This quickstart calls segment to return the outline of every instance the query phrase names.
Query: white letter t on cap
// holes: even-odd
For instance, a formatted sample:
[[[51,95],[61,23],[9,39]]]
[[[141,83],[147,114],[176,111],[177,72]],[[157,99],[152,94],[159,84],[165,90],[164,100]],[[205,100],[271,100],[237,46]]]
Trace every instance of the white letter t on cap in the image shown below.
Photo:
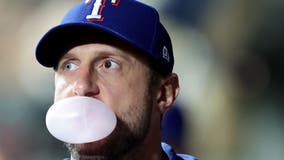
[[[91,15],[87,15],[86,18],[87,20],[92,21],[103,21],[103,18],[102,13],[103,9],[105,6],[106,0],[96,0],[94,4],[93,9]],[[116,6],[117,6],[120,0],[111,0],[111,3]],[[92,1],[90,0],[86,0],[86,2],[84,3],[88,4],[88,2]]]

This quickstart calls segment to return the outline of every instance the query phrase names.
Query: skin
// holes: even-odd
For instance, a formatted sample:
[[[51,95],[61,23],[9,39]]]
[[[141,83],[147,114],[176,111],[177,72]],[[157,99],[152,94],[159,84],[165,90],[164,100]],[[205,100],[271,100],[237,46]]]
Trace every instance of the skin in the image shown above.
[[[160,129],[160,123],[162,114],[171,106],[178,94],[179,90],[178,78],[176,74],[172,73],[165,77],[161,78],[157,86],[151,88],[149,72],[150,70],[147,59],[133,49],[124,44],[115,41],[111,43],[95,43],[79,45],[72,48],[60,59],[58,66],[55,72],[55,102],[68,97],[77,96],[86,96],[95,98],[100,100],[112,108],[117,117],[118,121],[117,127],[111,135],[104,139],[93,143],[76,145],[71,145],[78,155],[71,154],[71,159],[75,160],[76,156],[80,155],[80,160],[98,157],[115,157],[115,159],[134,160],[146,159],[151,160],[160,160],[162,156]]]

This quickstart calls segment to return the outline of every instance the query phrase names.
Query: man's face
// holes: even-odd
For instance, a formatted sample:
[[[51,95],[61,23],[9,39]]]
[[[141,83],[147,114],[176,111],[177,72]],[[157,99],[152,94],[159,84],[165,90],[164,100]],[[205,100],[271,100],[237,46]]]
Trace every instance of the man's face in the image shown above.
[[[87,96],[96,98],[102,101],[107,105],[110,106],[116,115],[118,120],[117,127],[111,135],[102,140],[88,144],[74,145],[74,147],[80,155],[95,156],[93,155],[110,156],[115,156],[117,158],[125,152],[142,142],[146,135],[149,127],[153,102],[153,93],[149,88],[149,69],[145,59],[135,53],[130,49],[126,47],[116,47],[112,45],[97,43],[80,45],[70,49],[60,60],[55,75],[55,102],[68,97],[77,96]]]

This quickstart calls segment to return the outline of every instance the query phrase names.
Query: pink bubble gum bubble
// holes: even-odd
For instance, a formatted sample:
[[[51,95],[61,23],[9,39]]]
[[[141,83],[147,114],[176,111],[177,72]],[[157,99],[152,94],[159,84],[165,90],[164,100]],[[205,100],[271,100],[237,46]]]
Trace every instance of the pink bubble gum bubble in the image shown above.
[[[56,138],[64,142],[74,144],[79,144],[92,142],[100,140],[108,136],[114,129],[117,121],[114,112],[110,108],[100,101],[96,99],[87,97],[79,96],[67,98],[53,104],[49,109],[46,115],[46,125],[49,132]]]

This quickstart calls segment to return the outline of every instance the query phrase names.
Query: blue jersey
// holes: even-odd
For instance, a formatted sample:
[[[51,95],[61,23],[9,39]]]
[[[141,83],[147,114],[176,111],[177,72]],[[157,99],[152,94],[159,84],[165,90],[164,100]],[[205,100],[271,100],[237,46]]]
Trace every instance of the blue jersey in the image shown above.
[[[171,146],[167,144],[162,142],[161,144],[162,146],[163,151],[167,154],[169,160],[198,160],[194,157],[186,154],[176,154],[172,147]]]
[[[176,154],[171,146],[167,144],[162,142],[161,144],[162,146],[163,151],[165,152],[169,160],[198,160],[194,157],[186,154]],[[63,160],[70,160],[70,158],[66,158]]]

